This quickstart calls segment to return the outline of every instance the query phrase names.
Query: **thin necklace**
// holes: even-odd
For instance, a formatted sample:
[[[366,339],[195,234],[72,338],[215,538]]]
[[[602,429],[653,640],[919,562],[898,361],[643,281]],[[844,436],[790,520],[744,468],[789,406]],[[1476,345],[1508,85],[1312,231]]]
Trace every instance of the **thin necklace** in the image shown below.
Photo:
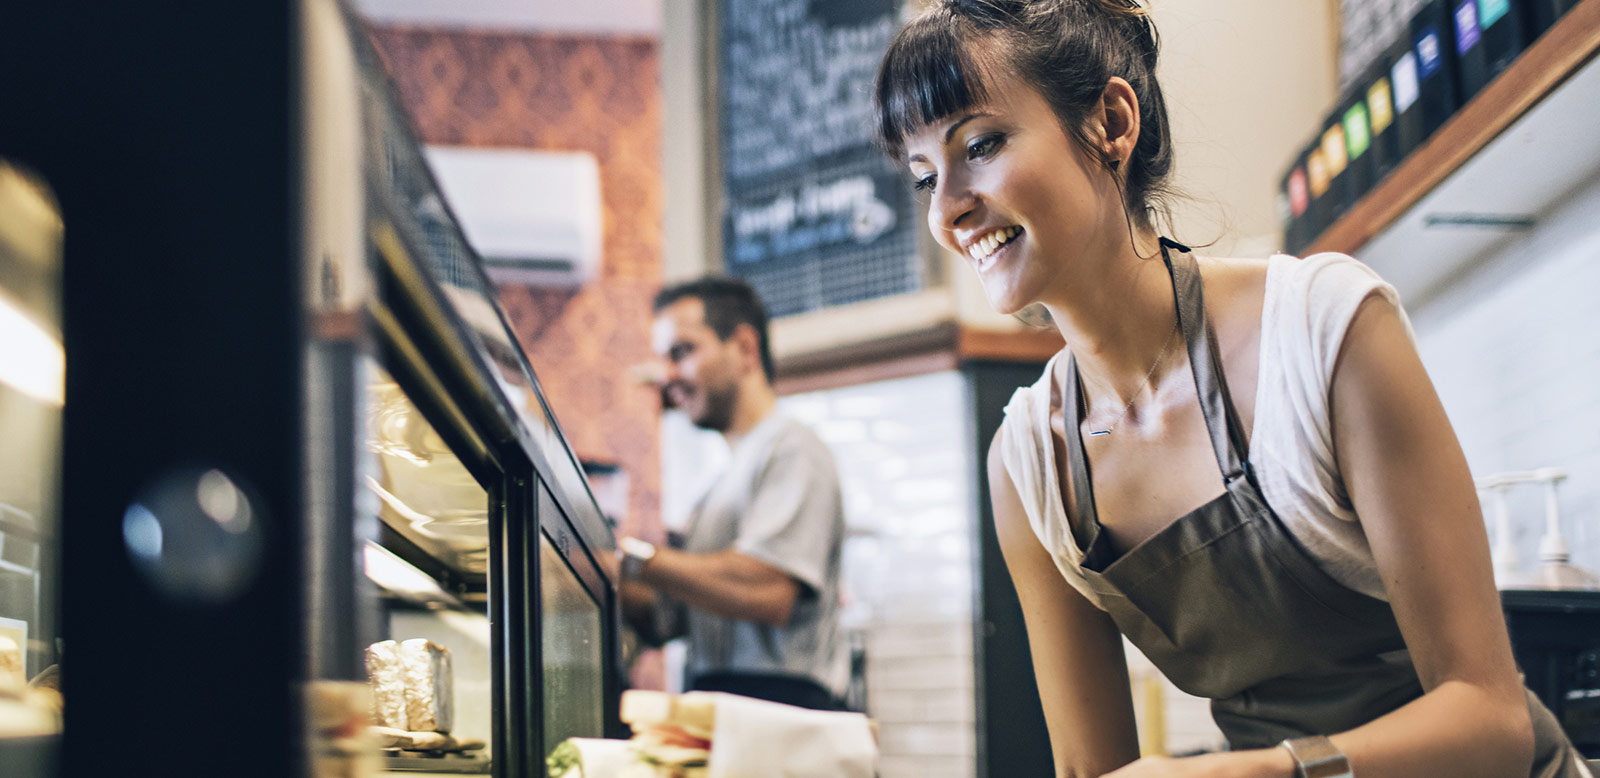
[[[1174,335],[1178,330],[1178,322],[1175,317],[1174,327],[1165,341],[1162,349],[1148,371],[1139,388],[1142,389],[1149,384],[1151,378],[1170,350]],[[1105,429],[1089,432],[1090,437],[1109,435],[1115,430],[1131,408],[1138,396],[1137,389],[1117,417]]]

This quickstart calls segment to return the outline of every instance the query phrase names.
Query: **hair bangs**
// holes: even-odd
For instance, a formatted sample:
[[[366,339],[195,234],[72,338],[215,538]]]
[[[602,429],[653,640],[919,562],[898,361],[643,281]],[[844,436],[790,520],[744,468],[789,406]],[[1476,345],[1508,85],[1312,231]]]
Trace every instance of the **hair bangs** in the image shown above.
[[[981,69],[970,53],[966,41],[975,31],[968,29],[961,19],[945,13],[934,13],[915,19],[897,37],[886,54],[876,84],[877,125],[880,143],[891,156],[901,157],[907,138],[932,122],[985,103],[989,97]]]

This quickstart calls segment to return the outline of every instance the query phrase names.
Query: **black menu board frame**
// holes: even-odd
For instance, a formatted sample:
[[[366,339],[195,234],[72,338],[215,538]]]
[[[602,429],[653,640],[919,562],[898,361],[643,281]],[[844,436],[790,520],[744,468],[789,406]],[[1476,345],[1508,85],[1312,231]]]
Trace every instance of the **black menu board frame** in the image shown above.
[[[763,297],[772,316],[778,317],[924,289],[931,275],[916,241],[918,214],[906,175],[874,145],[872,89],[879,61],[901,23],[901,0],[718,0],[715,25],[718,129],[717,160],[720,173],[722,254],[725,272],[748,280]]]

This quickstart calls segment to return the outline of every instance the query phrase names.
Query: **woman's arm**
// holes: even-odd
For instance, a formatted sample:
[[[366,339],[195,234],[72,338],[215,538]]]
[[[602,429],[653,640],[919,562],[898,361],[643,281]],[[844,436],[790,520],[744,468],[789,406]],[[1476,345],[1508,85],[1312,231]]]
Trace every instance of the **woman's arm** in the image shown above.
[[[1029,526],[1023,507],[1001,459],[998,432],[988,454],[988,477],[998,539],[1024,613],[1035,676],[1046,721],[1058,778],[1097,778],[1139,757],[1129,680],[1121,636],[1112,620],[1067,583]]]
[[[1525,696],[1513,659],[1492,573],[1487,535],[1466,459],[1397,310],[1386,299],[1369,297],[1351,322],[1334,373],[1331,402],[1334,450],[1348,494],[1370,542],[1384,584],[1426,693],[1418,700],[1369,724],[1332,739],[1348,753],[1356,773],[1364,778],[1398,778],[1422,775],[1497,778],[1528,775],[1532,757],[1532,732]]]

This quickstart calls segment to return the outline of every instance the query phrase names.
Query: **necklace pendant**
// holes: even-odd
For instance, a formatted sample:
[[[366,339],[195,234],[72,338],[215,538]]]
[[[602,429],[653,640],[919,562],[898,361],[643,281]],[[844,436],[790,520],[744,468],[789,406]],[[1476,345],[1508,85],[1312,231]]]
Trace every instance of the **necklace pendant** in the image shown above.
[[[1106,430],[1092,431],[1088,434],[1092,437],[1095,436],[1102,436],[1110,434],[1111,430],[1107,429]]]

